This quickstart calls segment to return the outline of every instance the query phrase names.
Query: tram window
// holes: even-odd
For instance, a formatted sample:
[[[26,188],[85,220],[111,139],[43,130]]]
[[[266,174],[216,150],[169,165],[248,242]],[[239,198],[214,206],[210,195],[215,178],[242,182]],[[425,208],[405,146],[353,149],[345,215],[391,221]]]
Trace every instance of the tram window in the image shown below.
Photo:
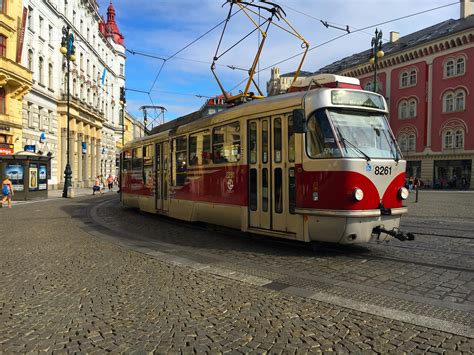
[[[325,109],[323,109],[315,112],[310,118],[308,122],[308,131],[306,135],[307,139],[307,148],[309,156],[313,158],[328,158],[341,157],[341,153],[338,147],[330,124]]]
[[[282,213],[283,211],[283,205],[282,184],[282,169],[280,168],[276,168],[274,172],[275,172],[275,188],[274,192],[275,202],[275,212],[278,213]]]
[[[250,160],[250,164],[256,164],[257,162],[257,127],[256,122],[252,122],[250,123],[249,134],[249,142],[250,148],[249,146],[250,151],[249,158]]]
[[[267,168],[263,168],[262,171],[262,210],[263,212],[267,212],[268,210],[268,170]]]
[[[282,160],[282,132],[281,119],[277,117],[274,121],[274,161],[279,164]]]
[[[155,181],[153,169],[153,168],[152,145],[148,145],[143,147],[143,166],[144,164],[143,171],[143,179],[145,186],[151,190],[155,189],[154,188]]]
[[[187,138],[184,136],[178,138],[173,141],[175,149],[175,163],[176,161],[175,170],[173,176],[173,186],[184,186],[186,179],[187,175],[186,173],[187,169],[186,165],[187,157]]]
[[[153,165],[152,149],[152,145],[148,145],[143,147],[143,151],[144,163],[145,166]]]
[[[249,196],[249,200],[250,210],[252,211],[256,211],[257,209],[258,194],[257,193],[258,188],[257,185],[257,170],[253,168],[254,169],[250,169],[250,183]]]
[[[123,154],[123,169],[124,171],[128,171],[132,169],[132,152],[130,151],[125,151]]]
[[[288,172],[288,180],[289,184],[288,186],[289,190],[288,192],[289,210],[290,214],[295,214],[296,204],[296,187],[295,174],[295,170],[294,168],[290,168]]]
[[[141,172],[143,165],[143,154],[142,147],[138,148],[133,149],[132,164],[132,170],[137,172],[139,171]]]
[[[268,161],[268,150],[269,152],[268,143],[268,121],[266,120],[265,119],[262,123],[262,163],[267,163]]]
[[[160,144],[156,144],[155,148],[156,154],[155,158],[156,160],[156,170],[159,171],[161,167],[161,148]]]
[[[288,120],[288,161],[290,162],[294,162],[295,160],[295,136],[293,128],[293,117],[289,115]]]
[[[237,122],[222,126],[213,128],[213,163],[238,162],[240,159],[240,124]]]
[[[189,166],[202,165],[206,165],[209,163],[210,151],[210,135],[208,130],[196,133],[189,136]]]

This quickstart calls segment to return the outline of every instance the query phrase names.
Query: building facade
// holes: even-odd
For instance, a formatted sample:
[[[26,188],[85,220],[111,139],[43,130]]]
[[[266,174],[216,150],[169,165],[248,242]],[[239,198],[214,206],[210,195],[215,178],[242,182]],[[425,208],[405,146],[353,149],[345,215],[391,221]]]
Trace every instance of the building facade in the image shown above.
[[[474,67],[471,62],[474,61],[474,15],[472,15],[472,3],[461,1],[461,17],[457,20],[449,20],[400,38],[397,33],[391,33],[391,41],[382,45],[385,56],[380,59],[377,71],[377,90],[386,97],[390,110],[389,120],[401,150],[407,160],[407,176],[419,177],[428,187],[461,189],[474,188],[474,90]],[[313,74],[330,73],[359,78],[362,87],[368,90],[373,90],[374,76],[373,65],[369,63],[372,50],[367,50],[328,65]],[[272,84],[278,87],[275,91],[280,91],[287,89],[284,85]]]
[[[0,0],[0,155],[9,155],[22,150],[22,100],[24,96],[30,89],[32,85],[32,73],[21,64],[23,35],[26,18],[21,1],[13,0]]]
[[[115,160],[118,153],[116,145],[117,133],[121,130],[118,105],[119,89],[125,82],[125,55],[124,40],[115,21],[115,11],[111,3],[107,10],[107,22],[100,15],[96,0],[23,0],[28,13],[27,34],[24,46],[23,64],[33,72],[33,88],[23,101],[23,145],[40,153],[51,155],[51,176],[49,183],[51,188],[61,187],[64,181],[64,172],[67,161],[67,63],[65,58],[59,51],[63,34],[61,29],[66,25],[74,35],[75,61],[70,63],[70,126],[69,135],[70,163],[72,170],[72,184],[76,187],[90,187],[98,174],[106,175],[115,173]]]

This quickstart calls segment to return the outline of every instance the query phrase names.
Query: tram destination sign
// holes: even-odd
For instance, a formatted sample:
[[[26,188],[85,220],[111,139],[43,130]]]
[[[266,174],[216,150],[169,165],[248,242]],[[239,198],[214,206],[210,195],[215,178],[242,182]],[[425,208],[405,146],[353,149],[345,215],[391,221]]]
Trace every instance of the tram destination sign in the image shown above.
[[[358,106],[362,107],[366,107],[384,110],[386,109],[384,99],[379,95],[367,92],[350,91],[342,90],[333,90],[331,96],[332,104],[337,105]]]

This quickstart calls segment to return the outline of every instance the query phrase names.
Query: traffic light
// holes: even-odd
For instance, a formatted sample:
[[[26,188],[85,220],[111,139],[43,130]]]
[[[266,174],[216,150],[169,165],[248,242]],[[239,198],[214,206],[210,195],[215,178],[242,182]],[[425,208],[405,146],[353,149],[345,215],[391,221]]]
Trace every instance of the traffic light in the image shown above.
[[[125,104],[126,103],[125,92],[125,87],[121,86],[123,87],[120,87],[120,99],[121,103]]]

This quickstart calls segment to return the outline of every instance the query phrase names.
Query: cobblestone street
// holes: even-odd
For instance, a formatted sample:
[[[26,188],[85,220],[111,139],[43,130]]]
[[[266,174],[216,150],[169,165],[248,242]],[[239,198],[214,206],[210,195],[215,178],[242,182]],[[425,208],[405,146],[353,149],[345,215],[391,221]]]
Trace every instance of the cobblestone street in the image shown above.
[[[339,353],[472,353],[474,349],[473,330],[473,279],[472,260],[460,252],[472,252],[472,239],[454,246],[455,258],[447,256],[439,260],[441,265],[453,265],[452,270],[431,265],[433,258],[426,257],[425,266],[388,259],[382,245],[374,245],[375,259],[363,248],[352,251],[313,251],[305,246],[288,244],[226,232],[205,229],[119,207],[116,193],[100,197],[82,197],[71,200],[59,199],[15,206],[12,210],[0,209],[3,231],[0,237],[0,353],[27,352],[85,352],[184,352],[295,353],[335,351]],[[444,242],[432,248],[443,248]]]

